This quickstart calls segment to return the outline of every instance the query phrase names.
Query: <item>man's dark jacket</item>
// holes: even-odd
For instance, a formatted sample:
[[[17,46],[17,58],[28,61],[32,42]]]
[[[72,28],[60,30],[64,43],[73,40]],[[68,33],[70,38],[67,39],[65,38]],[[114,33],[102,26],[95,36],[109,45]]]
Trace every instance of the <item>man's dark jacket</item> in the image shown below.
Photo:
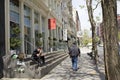
[[[74,56],[80,56],[80,50],[76,45],[72,45],[71,49],[70,47],[69,50],[69,54],[71,57]]]
[[[37,54],[39,54],[39,50],[38,52],[36,48],[33,52],[32,57],[38,57]]]

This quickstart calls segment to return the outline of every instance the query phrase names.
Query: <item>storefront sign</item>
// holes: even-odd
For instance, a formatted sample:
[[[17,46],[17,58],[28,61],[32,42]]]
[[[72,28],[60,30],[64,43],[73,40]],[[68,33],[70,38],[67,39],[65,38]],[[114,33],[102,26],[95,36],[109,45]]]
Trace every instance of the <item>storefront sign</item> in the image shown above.
[[[67,29],[63,29],[63,41],[67,41]]]
[[[48,19],[48,28],[51,30],[56,29],[56,19],[54,18],[50,18],[52,19]]]

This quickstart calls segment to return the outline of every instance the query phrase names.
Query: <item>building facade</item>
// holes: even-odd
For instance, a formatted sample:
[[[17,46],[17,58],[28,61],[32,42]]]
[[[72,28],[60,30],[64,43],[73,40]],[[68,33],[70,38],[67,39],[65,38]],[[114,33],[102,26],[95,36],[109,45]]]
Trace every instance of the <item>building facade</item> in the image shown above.
[[[82,30],[81,32],[81,26],[79,17],[78,12],[74,7],[73,9],[73,21],[74,27],[73,32],[76,37],[75,38],[78,44],[79,46],[80,44],[80,38]]]
[[[58,50],[56,49],[60,47],[57,45],[62,38],[62,21],[61,4],[61,0],[27,0],[5,0],[5,19],[5,47],[6,53],[9,53],[11,49],[11,43],[13,39],[14,36],[12,32],[12,29],[14,29],[14,27],[18,27],[20,30],[20,34],[17,36],[19,40],[20,38],[21,44],[18,48],[18,51],[23,52],[21,53],[31,54],[34,49],[38,46],[39,46],[37,42],[38,40],[39,39],[40,39],[39,45],[41,42],[41,47],[42,45],[43,49],[45,52],[50,51],[50,42],[49,38],[52,38],[52,45],[58,47],[54,50]],[[54,30],[49,30],[48,27],[48,19],[50,19],[51,18],[55,18],[56,20],[56,29]],[[43,36],[39,38],[38,35],[38,34]],[[55,41],[53,39],[54,37]]]
[[[5,56],[4,59],[6,66],[8,64],[6,64],[8,60],[8,55],[10,58],[11,54],[10,54],[12,50],[16,50],[18,52],[16,52],[17,54],[22,53],[24,53],[27,58],[28,53],[29,54],[31,54],[36,47],[42,46],[44,52],[55,51],[62,49],[65,49],[66,45],[66,41],[67,43],[70,39],[70,42],[75,40],[76,38],[76,33],[75,33],[78,28],[79,22],[77,23],[75,23],[73,19],[72,6],[72,0],[1,0],[0,7],[1,7],[0,12],[0,34],[2,38],[0,40],[0,63],[4,63],[3,62],[2,57]],[[50,29],[48,28],[49,24],[49,19],[53,19],[53,17],[56,21],[56,28],[54,29]],[[67,39],[65,40],[63,40],[64,33],[63,32],[64,29],[68,30],[67,31]],[[2,64],[0,64],[0,69],[4,68],[3,67]],[[1,73],[1,69],[0,71]]]
[[[75,10],[75,14],[73,14],[72,1],[73,0],[43,0],[5,0],[5,1],[3,0],[3,4],[1,3],[2,8],[3,6],[1,13],[2,16],[0,17],[1,19],[1,26],[4,26],[0,28],[1,32],[1,36],[3,36],[3,37],[0,42],[1,44],[1,50],[4,50],[3,54],[8,53],[10,53],[11,50],[16,49],[17,49],[18,53],[22,52],[23,53],[27,54],[31,54],[34,49],[39,46],[42,46],[45,53],[51,50],[51,48],[55,50],[58,50],[62,48],[61,46],[64,45],[63,34],[63,30],[66,29],[67,29],[67,42],[68,40],[75,41],[76,39],[76,31],[80,30],[80,23],[79,19],[78,14]],[[48,27],[49,23],[48,24],[48,19],[52,19],[50,18],[55,18],[56,20],[56,29],[52,30],[51,31]],[[73,15],[75,15],[76,19],[77,20],[74,20]],[[21,33],[17,34],[13,32],[19,32]],[[18,48],[14,48],[15,44],[17,47]]]

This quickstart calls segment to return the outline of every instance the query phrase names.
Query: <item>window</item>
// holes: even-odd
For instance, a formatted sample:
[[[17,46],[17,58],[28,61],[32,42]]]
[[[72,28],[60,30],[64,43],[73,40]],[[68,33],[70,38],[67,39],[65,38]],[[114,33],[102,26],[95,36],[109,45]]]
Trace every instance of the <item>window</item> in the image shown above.
[[[24,43],[25,47],[25,53],[29,54],[33,53],[31,51],[33,47],[33,44],[31,40],[32,40],[31,37],[31,9],[25,5],[24,6],[24,41],[25,45]]]

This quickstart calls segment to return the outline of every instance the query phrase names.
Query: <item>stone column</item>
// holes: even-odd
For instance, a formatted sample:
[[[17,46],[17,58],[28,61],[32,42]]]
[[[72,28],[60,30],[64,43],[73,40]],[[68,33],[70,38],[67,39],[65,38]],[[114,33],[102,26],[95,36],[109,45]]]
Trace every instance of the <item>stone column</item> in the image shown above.
[[[41,14],[39,14],[39,24],[38,22],[39,26],[39,33],[41,33],[42,34],[42,22],[41,17],[42,19]],[[42,36],[42,38],[40,40],[43,44],[43,35]],[[43,45],[42,43],[42,47]]]
[[[35,48],[35,31],[34,27],[35,29],[34,22],[34,9],[32,9],[31,20],[32,18],[31,25],[31,42],[32,40],[31,44],[32,42],[31,50],[33,51]]]
[[[0,44],[1,44],[0,48],[2,48],[3,49],[5,47],[5,50],[3,50],[3,52],[1,52],[2,50],[0,50],[1,53],[0,54],[2,54],[2,55],[0,55],[0,68],[1,68],[0,73],[2,73],[3,74],[3,70],[4,70],[4,77],[6,77],[9,76],[8,72],[7,71],[6,69],[7,69],[8,65],[7,63],[8,63],[9,60],[9,57],[10,57],[10,3],[9,2],[10,2],[10,0],[3,0],[1,1],[0,6],[2,8],[0,9],[0,22],[1,24],[0,24],[0,27],[2,27],[3,29],[0,28],[1,29],[0,31],[2,36],[3,35],[3,37],[1,36],[1,41],[0,41]],[[1,21],[1,18],[5,18],[5,19],[2,19],[3,21],[5,21],[5,26],[4,23]],[[5,56],[3,57],[3,54],[2,53],[5,51],[5,54],[4,54]],[[2,31],[4,31],[4,36]],[[5,12],[5,15],[2,13]],[[0,77],[3,77],[2,75]],[[4,39],[4,41],[2,39]],[[6,42],[4,43],[4,41]],[[1,16],[1,15],[3,15]],[[1,31],[1,30],[3,30]],[[4,46],[4,45],[6,45]],[[1,46],[3,46],[1,47]],[[5,10],[5,11],[4,10]],[[4,16],[3,16],[4,15]],[[5,31],[4,30],[5,30]],[[5,38],[5,39],[4,38]],[[3,58],[2,57],[3,57]]]
[[[41,18],[42,18],[41,14],[39,14],[39,32],[42,33],[42,22]]]
[[[21,42],[22,40],[21,45],[21,52],[25,53],[24,38],[24,2],[21,0],[20,3],[20,21],[21,33]]]
[[[5,33],[6,31],[5,37],[5,41],[6,53],[9,54],[10,52],[10,2],[9,4],[10,0],[5,0]]]
[[[48,25],[48,17],[46,17],[45,20],[45,51],[48,51],[48,38],[49,34]]]

